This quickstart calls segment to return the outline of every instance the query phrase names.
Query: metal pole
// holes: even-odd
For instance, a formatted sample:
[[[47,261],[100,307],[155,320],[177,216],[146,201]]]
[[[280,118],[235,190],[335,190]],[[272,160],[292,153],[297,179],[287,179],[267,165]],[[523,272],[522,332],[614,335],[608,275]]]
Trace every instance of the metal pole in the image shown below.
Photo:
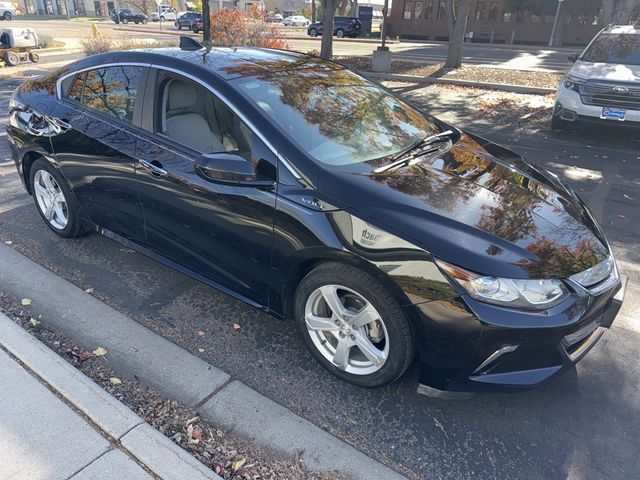
[[[384,50],[386,45],[387,27],[388,0],[384,0],[384,4],[382,12],[383,14],[383,21],[381,30],[382,42],[382,50]]]
[[[552,47],[554,46],[556,38],[557,29],[560,18],[561,7],[563,0],[558,0],[558,3],[555,17],[554,22],[552,29],[551,36],[549,42],[549,46]]]

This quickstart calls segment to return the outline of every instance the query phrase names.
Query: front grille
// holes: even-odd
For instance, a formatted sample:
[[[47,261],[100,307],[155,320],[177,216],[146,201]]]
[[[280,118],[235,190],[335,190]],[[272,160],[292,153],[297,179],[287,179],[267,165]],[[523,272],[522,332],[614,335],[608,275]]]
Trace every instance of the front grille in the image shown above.
[[[631,87],[626,85],[608,84],[580,84],[579,89],[582,102],[586,105],[605,107],[613,107],[623,109],[640,110],[640,87]],[[616,88],[624,90],[617,92],[615,90]]]

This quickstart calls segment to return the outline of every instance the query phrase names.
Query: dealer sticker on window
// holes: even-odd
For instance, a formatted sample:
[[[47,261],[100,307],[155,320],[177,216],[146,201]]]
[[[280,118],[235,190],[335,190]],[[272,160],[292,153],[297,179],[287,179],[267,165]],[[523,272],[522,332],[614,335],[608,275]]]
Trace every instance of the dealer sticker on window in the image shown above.
[[[626,116],[626,110],[607,107],[602,107],[601,119],[609,119],[613,120],[624,121]]]

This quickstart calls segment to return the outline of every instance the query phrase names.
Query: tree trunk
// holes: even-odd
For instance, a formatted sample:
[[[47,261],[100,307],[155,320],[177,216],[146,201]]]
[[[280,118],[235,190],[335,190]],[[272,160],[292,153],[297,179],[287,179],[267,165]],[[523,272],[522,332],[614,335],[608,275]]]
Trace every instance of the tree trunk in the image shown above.
[[[628,24],[631,22],[631,18],[634,12],[634,9],[640,5],[640,0],[619,0],[617,3],[617,7],[614,16],[614,22],[620,24]]]
[[[203,32],[203,40],[205,44],[210,44],[212,37],[211,31],[210,6],[209,0],[202,0],[202,10]]]
[[[311,5],[311,22],[314,23],[316,22],[316,0],[312,0]]]
[[[447,0],[445,5],[449,37],[447,59],[444,68],[453,69],[459,68],[462,64],[464,37],[466,29],[467,20],[470,4],[470,0]]]
[[[334,22],[334,17],[337,6],[337,0],[324,0],[323,5],[323,30],[321,44],[321,58],[329,60],[333,57],[332,48]]]
[[[607,25],[613,22],[614,16],[615,4],[615,0],[603,0],[602,15],[602,22],[601,20],[602,25]]]

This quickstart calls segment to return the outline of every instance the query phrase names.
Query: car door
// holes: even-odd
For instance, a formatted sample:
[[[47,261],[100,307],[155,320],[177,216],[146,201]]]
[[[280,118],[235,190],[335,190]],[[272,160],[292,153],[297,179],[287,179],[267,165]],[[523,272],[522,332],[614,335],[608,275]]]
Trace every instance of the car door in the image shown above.
[[[121,65],[88,70],[62,79],[61,98],[51,114],[66,127],[51,139],[57,162],[85,211],[94,223],[135,242],[143,244],[145,239],[142,215],[138,201],[134,160],[138,127],[133,124],[139,122],[142,107],[140,86],[146,76],[147,68],[140,65]]]
[[[155,87],[147,89],[143,121],[147,134],[138,141],[137,153],[140,182],[139,192],[149,248],[234,293],[261,305],[267,305],[275,204],[276,157],[231,109],[202,85],[180,75],[163,71],[154,71],[148,82]],[[202,155],[217,152],[234,152],[252,163],[264,178],[271,178],[270,188],[247,185],[242,186],[208,180],[196,171],[196,163]]]

